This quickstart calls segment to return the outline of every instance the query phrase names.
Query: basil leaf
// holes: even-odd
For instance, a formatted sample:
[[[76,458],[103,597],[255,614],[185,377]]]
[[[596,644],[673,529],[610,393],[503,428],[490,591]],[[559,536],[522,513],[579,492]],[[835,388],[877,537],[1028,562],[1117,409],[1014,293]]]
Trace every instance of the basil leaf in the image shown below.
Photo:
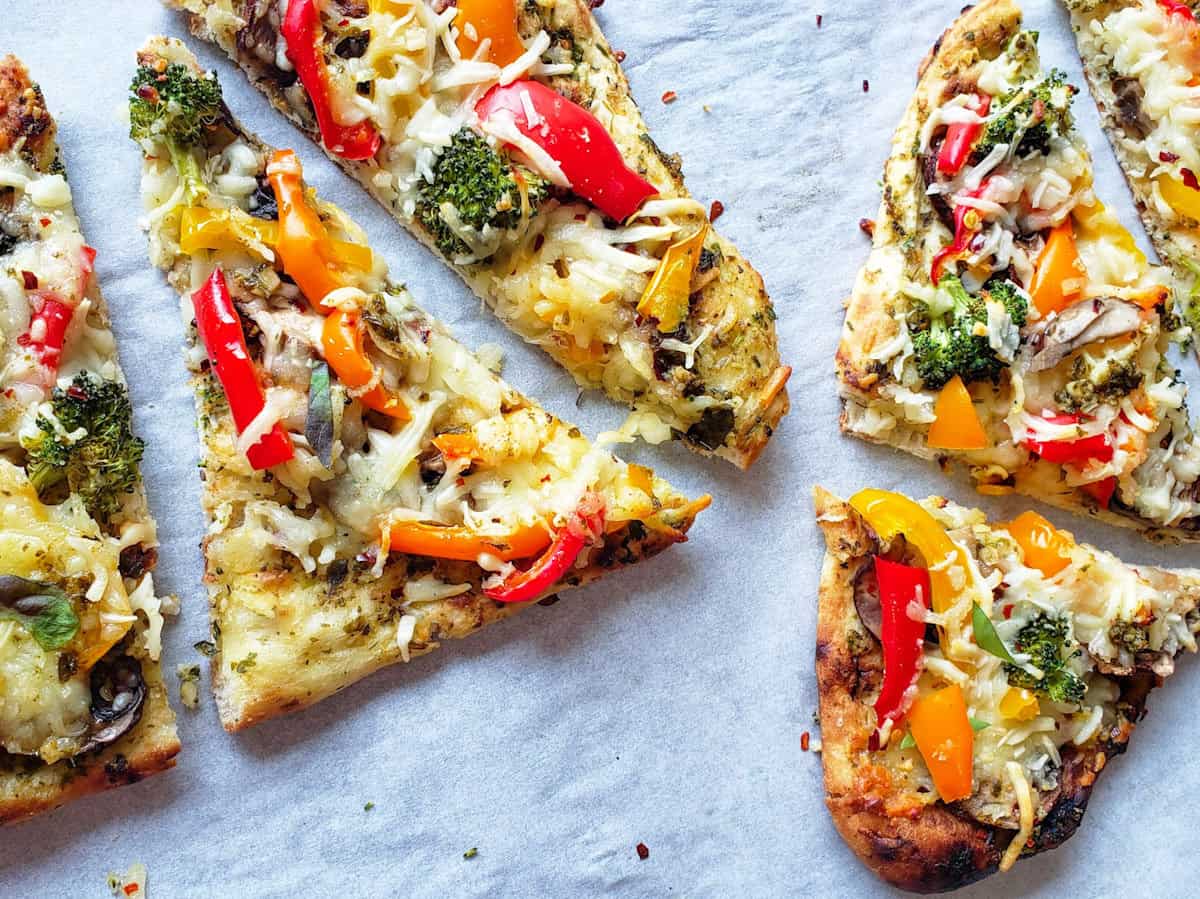
[[[325,468],[330,468],[332,464],[332,455],[335,439],[330,370],[326,362],[318,361],[313,365],[310,377],[308,407],[305,428],[305,435],[311,447]]]
[[[970,716],[968,720],[974,732],[978,732],[991,727],[990,723]]]
[[[977,644],[987,652],[1009,663],[1020,667],[998,634],[991,620],[976,602],[973,606],[972,619],[974,636]]]
[[[899,745],[899,749],[903,750],[915,747],[915,740],[910,732],[906,733]]]
[[[30,580],[13,575],[0,575],[0,617],[17,621],[27,628],[43,650],[50,652],[60,650],[73,639],[79,630],[79,621],[69,597],[59,587]]]

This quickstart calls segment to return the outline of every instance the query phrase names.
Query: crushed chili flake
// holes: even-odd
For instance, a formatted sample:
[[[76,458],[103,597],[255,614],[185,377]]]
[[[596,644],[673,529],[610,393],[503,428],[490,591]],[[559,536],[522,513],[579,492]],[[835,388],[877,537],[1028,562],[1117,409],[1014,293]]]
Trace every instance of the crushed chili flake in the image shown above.
[[[862,84],[862,89],[864,93],[869,93],[869,82],[867,79],[863,79]]]
[[[709,217],[710,222],[714,222],[725,212],[725,206],[720,200],[715,200],[711,204]]]
[[[21,274],[23,281],[24,290],[32,290],[38,288],[39,284],[37,276],[33,272],[22,270]]]
[[[51,223],[51,219],[43,217],[39,220],[42,227],[48,227]]]
[[[809,752],[810,742],[810,733],[806,731],[802,733],[800,743],[802,751]]]
[[[139,885],[135,883],[129,883],[122,888],[126,896],[132,896],[140,891]]]
[[[602,6],[605,0],[588,0],[588,4],[590,8],[594,10]]]
[[[636,847],[636,851],[640,860],[646,860],[649,856],[649,848],[643,843],[639,842]]]
[[[1013,612],[1013,605],[1006,605],[1003,609],[1003,616],[1005,620],[1009,620]]]
[[[678,97],[677,92],[673,90],[669,90],[664,92],[661,99],[664,104],[670,104],[676,101]]]
[[[823,16],[819,14],[816,17],[816,25],[818,29],[822,27]]]
[[[859,229],[869,237],[873,238],[875,231],[875,222],[868,218],[861,218],[859,222]]]
[[[1183,168],[1181,171],[1182,179],[1185,185],[1191,189],[1200,191],[1200,183],[1193,171],[1188,168]]]
[[[615,58],[618,63],[622,63],[626,60],[627,56],[626,52],[622,50],[615,50],[614,53]]]
[[[1166,163],[1171,163],[1176,162],[1180,159],[1179,155],[1172,152],[1164,150],[1159,153],[1159,161]]]

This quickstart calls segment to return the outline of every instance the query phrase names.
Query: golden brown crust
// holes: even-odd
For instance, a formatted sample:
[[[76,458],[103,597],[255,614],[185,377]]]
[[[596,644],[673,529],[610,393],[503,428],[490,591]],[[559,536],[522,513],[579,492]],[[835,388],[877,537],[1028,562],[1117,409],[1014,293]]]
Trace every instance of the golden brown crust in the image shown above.
[[[52,162],[55,152],[55,123],[46,108],[40,87],[32,82],[24,65],[15,57],[10,55],[0,60],[0,154],[18,145],[23,156],[37,169],[46,170]]]
[[[695,372],[700,382],[728,391],[744,401],[735,413],[734,426],[724,444],[714,449],[684,436],[684,443],[703,456],[719,456],[746,470],[757,459],[790,407],[786,386],[792,368],[780,364],[774,322],[775,314],[762,277],[729,241],[713,233],[721,252],[716,276],[691,298],[696,320],[719,321],[731,305],[742,311],[738,342],[755,347],[754,355],[761,366],[746,366],[746,371],[729,383],[727,355],[718,354],[710,341],[711,363],[698,356]],[[588,62],[600,69],[609,86],[607,97],[610,108],[635,123],[646,138],[621,148],[632,163],[656,183],[671,183],[682,197],[689,196],[684,185],[679,156],[665,154],[651,141],[623,71],[617,62],[586,0],[560,0],[551,6],[543,3],[537,14],[523,13],[535,30],[543,18],[550,32],[565,28],[595,44],[599,51],[591,54]],[[190,33],[223,49],[271,103],[311,140],[322,147],[315,119],[307,109],[301,114],[288,102],[283,88],[257,55],[238,45],[237,35],[214,30],[203,13],[218,0],[163,0],[167,4],[186,12]],[[331,160],[357,181],[389,212],[392,207],[373,185],[371,165],[348,161],[326,151]],[[487,303],[484,283],[472,278],[466,270],[455,269],[473,291]],[[555,78],[555,87],[568,96],[581,89],[575,81]],[[413,235],[441,258],[431,238],[420,229],[410,229]],[[254,0],[236,0],[234,7],[245,15]]]
[[[826,802],[838,831],[862,862],[880,877],[899,888],[925,893],[953,890],[994,873],[1015,832],[973,819],[964,808],[936,803],[916,806],[891,791],[886,769],[871,763],[869,741],[876,722],[873,706],[884,668],[879,644],[860,623],[854,603],[854,578],[880,546],[876,537],[850,505],[817,486],[814,491],[815,511],[827,545],[819,592],[816,658]],[[1084,749],[1065,747],[1059,788],[1041,798],[1035,831],[1020,855],[1024,858],[1057,847],[1074,833],[1082,820],[1096,778],[1111,757],[1123,752],[1156,678],[1141,672],[1117,679],[1121,688],[1118,722]],[[1200,585],[1195,573],[1144,569],[1143,574],[1162,587],[1178,587],[1181,579]]]

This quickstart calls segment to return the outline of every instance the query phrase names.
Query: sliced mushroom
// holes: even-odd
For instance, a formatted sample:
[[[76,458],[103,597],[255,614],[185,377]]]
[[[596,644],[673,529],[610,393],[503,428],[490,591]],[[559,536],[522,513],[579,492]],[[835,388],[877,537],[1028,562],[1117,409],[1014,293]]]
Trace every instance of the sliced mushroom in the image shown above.
[[[122,655],[109,662],[101,661],[91,671],[92,702],[91,706],[92,722],[85,736],[85,742],[78,754],[82,754],[113,742],[128,732],[140,719],[147,692],[139,661],[129,655]]]
[[[1153,124],[1143,110],[1144,89],[1140,81],[1135,78],[1117,77],[1112,79],[1111,84],[1115,99],[1117,120],[1128,134],[1140,140],[1146,138],[1153,129]]]
[[[861,623],[877,640],[882,641],[882,615],[876,575],[873,559],[869,559],[860,568],[854,578],[853,587],[854,605]]]
[[[1078,302],[1059,313],[1051,315],[1036,325],[1029,339],[1025,369],[1030,372],[1038,372],[1052,368],[1076,349],[1088,344],[1109,339],[1137,331],[1142,322],[1140,308],[1134,304],[1117,298],[1098,298],[1088,301]]]

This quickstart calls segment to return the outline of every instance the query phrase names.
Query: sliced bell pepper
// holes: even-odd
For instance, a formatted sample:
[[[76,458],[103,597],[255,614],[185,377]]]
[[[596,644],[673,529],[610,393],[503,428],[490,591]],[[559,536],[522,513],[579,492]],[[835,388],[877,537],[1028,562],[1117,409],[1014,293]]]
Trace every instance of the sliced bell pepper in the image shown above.
[[[1183,181],[1165,174],[1158,176],[1155,180],[1163,199],[1179,216],[1196,221],[1200,221],[1200,190],[1196,190],[1190,187]]]
[[[180,245],[183,252],[192,254],[200,250],[240,250],[259,242],[274,250],[279,241],[279,227],[277,222],[255,218],[237,207],[226,209],[210,209],[202,207],[187,207],[181,215]],[[330,239],[329,243],[330,257],[337,266],[346,271],[368,271],[373,267],[374,259],[371,248],[355,243]]]
[[[925,623],[912,617],[909,610],[914,606],[928,608],[931,593],[930,578],[927,570],[901,564],[876,556],[874,562],[881,612],[881,638],[884,665],[883,682],[874,707],[877,717],[877,727],[882,727],[885,721],[895,722],[904,716],[912,702],[913,694],[911,690],[923,668]]]
[[[935,255],[931,265],[931,282],[937,286],[947,264],[969,255],[971,241],[982,229],[983,222],[978,210],[968,205],[957,205],[954,210],[955,232],[953,242]],[[987,188],[989,182],[986,178],[977,189],[966,191],[961,195],[966,198],[980,198]]]
[[[603,503],[599,496],[589,495],[582,500],[579,508],[571,517],[567,524],[556,533],[549,547],[527,570],[514,572],[499,585],[485,589],[485,595],[498,602],[511,603],[529,602],[539,597],[569,571],[587,544],[603,534],[605,518]]]
[[[940,174],[953,177],[961,171],[984,127],[983,122],[957,123],[949,125],[938,155],[937,170]],[[981,117],[986,117],[990,109],[991,97],[985,94],[976,94],[965,107]]]
[[[489,554],[507,562],[529,558],[539,553],[552,542],[549,531],[543,525],[523,526],[510,533],[494,535],[484,534],[465,526],[446,526],[410,520],[392,520],[385,525],[385,532],[391,550],[402,553],[445,559],[475,562],[481,554]]]
[[[1026,689],[1010,687],[1005,693],[999,704],[999,710],[1002,716],[1009,720],[1028,721],[1036,717],[1040,710],[1040,704],[1036,694]]]
[[[232,302],[223,270],[218,266],[202,287],[192,295],[198,333],[207,352],[213,371],[224,389],[235,425],[239,433],[245,430],[265,407],[265,397],[246,344],[241,319]],[[255,470],[262,470],[285,462],[294,457],[294,448],[289,435],[277,422],[271,430],[247,451],[246,456]]]
[[[1041,515],[1033,511],[1025,511],[1005,527],[1021,549],[1024,564],[1039,571],[1048,578],[1056,575],[1070,564],[1069,550],[1075,542]]]
[[[972,792],[974,730],[970,721],[961,687],[955,684],[919,698],[914,704],[908,718],[910,731],[931,775],[936,789],[942,801],[949,803],[969,798]]]
[[[611,218],[623,222],[633,216],[646,200],[658,193],[657,188],[626,164],[619,148],[602,124],[587,110],[537,81],[520,80],[508,85],[496,85],[477,103],[476,110],[484,130],[507,142],[504,133],[513,126],[527,140],[535,144],[554,161],[574,192]],[[494,126],[497,122],[504,126],[498,134]]]
[[[470,433],[447,433],[436,436],[432,441],[433,445],[447,458],[476,458],[480,448],[474,435]]]
[[[29,330],[17,338],[17,344],[30,349],[52,379],[58,372],[64,346],[66,333],[73,316],[74,308],[55,293],[47,290],[36,290],[31,296],[33,307]]]
[[[1052,229],[1037,261],[1030,289],[1030,294],[1036,307],[1042,316],[1061,311],[1082,297],[1086,277],[1075,242],[1073,221],[1069,218]]]
[[[343,385],[353,390],[366,387],[376,379],[376,370],[365,351],[360,317],[358,313],[344,310],[335,310],[327,316],[322,327],[322,349],[325,360]],[[362,404],[401,421],[408,421],[411,417],[410,411],[402,399],[390,393],[380,384],[376,384],[357,398]]]
[[[637,305],[637,310],[643,317],[655,319],[659,332],[668,333],[676,331],[687,317],[689,311],[692,281],[700,261],[703,245],[709,230],[709,225],[705,222],[692,236],[669,246]]]
[[[272,156],[267,169],[268,178],[274,192],[279,212],[278,235],[275,246],[284,270],[295,282],[313,305],[325,309],[322,302],[332,291],[355,284],[355,278],[349,269],[363,269],[356,265],[343,265],[323,223],[304,195],[302,166],[293,150],[277,150]],[[370,251],[364,248],[360,260],[370,259]]]
[[[459,32],[456,43],[461,55],[466,58],[473,57],[482,42],[488,39],[489,45],[486,59],[502,68],[517,60],[525,51],[517,26],[517,12],[515,0],[458,0],[455,26]]]
[[[364,160],[373,158],[381,146],[381,135],[367,119],[353,125],[343,125],[336,120],[332,107],[330,78],[322,46],[325,33],[317,0],[290,0],[280,30],[287,44],[286,55],[293,66],[311,102],[325,147],[338,156],[348,160]]]
[[[1195,16],[1191,8],[1181,0],[1158,0],[1158,5],[1165,11],[1168,16],[1177,16],[1187,21],[1196,22]]]
[[[1118,477],[1110,476],[1101,480],[1081,485],[1079,489],[1094,499],[1100,508],[1105,509],[1109,508],[1118,486]]]
[[[936,417],[928,432],[927,443],[930,448],[956,450],[972,450],[985,448],[990,444],[970,395],[960,376],[956,375],[941,390],[935,402],[934,412]]]
[[[1105,464],[1113,459],[1115,452],[1107,434],[1097,434],[1076,440],[1037,441],[1031,438],[1024,441],[1024,446],[1047,461],[1059,464],[1075,463],[1082,466],[1094,460]],[[1074,423],[1080,420],[1075,414],[1047,419],[1060,424]]]
[[[978,585],[972,583],[972,570],[966,550],[953,541],[936,519],[916,502],[900,494],[877,489],[866,489],[854,495],[849,502],[883,540],[889,540],[901,534],[920,551],[929,570],[931,589],[930,601],[933,610],[940,613],[951,607],[962,590],[977,590]],[[945,633],[938,629],[945,649]]]

